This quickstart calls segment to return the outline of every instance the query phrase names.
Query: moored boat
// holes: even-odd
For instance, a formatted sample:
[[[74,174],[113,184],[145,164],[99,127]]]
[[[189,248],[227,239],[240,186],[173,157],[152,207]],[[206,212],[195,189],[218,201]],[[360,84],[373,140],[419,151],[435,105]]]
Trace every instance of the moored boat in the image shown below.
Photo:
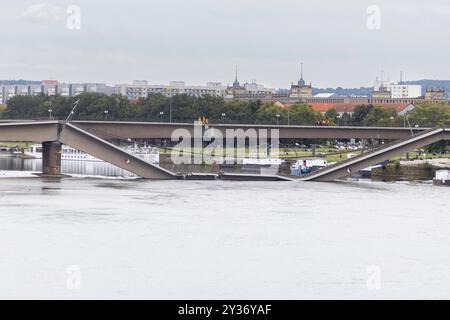
[[[436,185],[441,185],[450,186],[450,170],[437,170],[433,182]]]
[[[299,176],[303,174],[306,174],[311,172],[328,166],[329,164],[327,160],[323,159],[319,158],[321,159],[300,159],[295,162],[291,167],[291,175],[295,176]]]
[[[61,161],[75,161],[98,162],[104,162],[104,161],[95,157],[84,152],[63,144],[61,152]],[[159,155],[158,151],[154,148],[145,146],[140,148],[136,143],[135,145],[124,148],[125,151],[146,161],[155,164],[159,164]],[[43,155],[43,150],[41,144],[37,144],[23,150],[25,151],[22,153],[27,157],[33,159],[42,159]]]

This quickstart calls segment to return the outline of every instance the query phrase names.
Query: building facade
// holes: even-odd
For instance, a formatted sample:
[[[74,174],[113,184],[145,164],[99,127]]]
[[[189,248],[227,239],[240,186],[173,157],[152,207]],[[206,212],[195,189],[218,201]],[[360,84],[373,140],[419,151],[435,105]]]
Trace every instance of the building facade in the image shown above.
[[[98,93],[102,93],[110,95],[118,92],[114,87],[99,83],[84,83],[76,84],[60,83],[55,80],[45,80],[39,85],[34,84],[30,85],[5,85],[1,86],[0,95],[0,103],[6,104],[8,100],[16,96],[33,96],[46,95],[53,96],[58,95],[72,97],[87,92]]]
[[[439,100],[437,101],[445,100],[445,90],[438,88],[429,88],[426,90],[425,99],[426,100]]]
[[[422,96],[422,86],[420,85],[412,85],[397,84],[393,85],[390,85],[389,90],[391,93],[391,97],[395,99],[410,98],[418,98]]]
[[[176,82],[172,82],[168,85],[152,85],[133,82],[133,84],[126,84],[116,85],[116,92],[130,99],[146,98],[150,94],[161,94],[167,97],[179,94],[185,94],[191,96],[202,96],[206,95],[219,96],[226,96],[227,88],[219,83],[209,83],[204,86],[188,86],[183,82],[178,81]]]

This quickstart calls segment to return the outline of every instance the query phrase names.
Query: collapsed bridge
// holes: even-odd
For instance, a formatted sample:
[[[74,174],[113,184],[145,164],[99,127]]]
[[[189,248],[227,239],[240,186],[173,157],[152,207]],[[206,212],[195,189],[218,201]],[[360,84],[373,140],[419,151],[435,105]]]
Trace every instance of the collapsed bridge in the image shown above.
[[[152,138],[170,138],[173,131],[180,128],[185,129],[189,132],[194,130],[194,124],[172,124],[152,123],[75,121],[71,122],[55,121],[37,121],[29,122],[1,121],[0,126],[0,141],[11,142],[23,141],[34,142],[42,142],[43,148],[43,175],[58,176],[61,172],[61,149],[64,144],[84,152],[143,178],[162,180],[185,178],[159,166],[145,161],[138,157],[110,143],[106,139],[112,136],[125,139]],[[279,129],[279,138],[302,138],[306,139],[343,138],[383,139],[394,140],[394,142],[347,160],[300,177],[300,181],[331,181],[347,176],[356,171],[384,161],[401,154],[443,140],[450,140],[450,128],[437,127],[429,129],[419,128],[410,129],[402,128],[341,127],[293,126],[240,125],[212,125],[213,129],[224,131],[228,129]],[[230,180],[293,180],[275,175],[264,177],[256,177],[249,175],[210,175],[192,174],[191,178],[206,179],[222,178]]]

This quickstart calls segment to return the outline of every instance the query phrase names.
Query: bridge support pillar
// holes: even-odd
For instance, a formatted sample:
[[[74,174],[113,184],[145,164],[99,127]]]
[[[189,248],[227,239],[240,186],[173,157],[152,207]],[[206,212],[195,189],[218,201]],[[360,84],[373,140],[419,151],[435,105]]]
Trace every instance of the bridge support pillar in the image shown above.
[[[42,167],[43,175],[48,176],[61,176],[61,159],[62,143],[58,142],[45,142],[42,144],[43,150],[43,165]]]

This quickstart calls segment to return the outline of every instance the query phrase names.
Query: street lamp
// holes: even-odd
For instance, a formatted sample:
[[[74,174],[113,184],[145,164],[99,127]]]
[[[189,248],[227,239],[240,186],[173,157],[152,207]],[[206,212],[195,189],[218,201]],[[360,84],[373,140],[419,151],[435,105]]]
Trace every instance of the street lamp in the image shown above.
[[[410,131],[411,135],[414,135],[414,133],[410,122],[407,113],[404,118],[404,122],[405,122],[405,119],[408,124]],[[406,123],[405,123],[404,124],[406,128]]]
[[[109,112],[110,111],[106,110],[104,112],[105,117],[105,121],[107,121]]]
[[[276,114],[277,126],[279,125],[280,114]]]
[[[169,87],[170,96],[169,105],[169,122],[172,123],[172,112],[173,96],[172,89],[173,88]]]
[[[52,114],[53,110],[52,109],[48,109],[49,116],[49,120],[53,120]]]
[[[225,123],[225,121],[226,113],[223,113],[221,114],[222,118],[222,122]]]
[[[160,122],[164,122],[163,121],[164,112],[162,111],[158,114],[160,114],[160,120],[161,118]]]

